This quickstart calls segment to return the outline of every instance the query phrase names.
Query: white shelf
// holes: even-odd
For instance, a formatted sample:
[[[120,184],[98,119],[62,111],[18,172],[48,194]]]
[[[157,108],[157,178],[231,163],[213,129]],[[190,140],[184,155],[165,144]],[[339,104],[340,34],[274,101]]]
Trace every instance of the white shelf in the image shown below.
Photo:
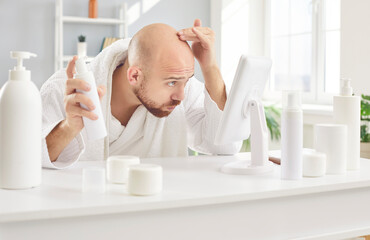
[[[89,18],[83,17],[67,16],[63,16],[62,19],[63,22],[70,23],[79,23],[98,24],[106,24],[110,25],[125,24],[125,21],[120,19],[108,18]]]
[[[127,5],[128,4],[124,3],[119,6],[119,16],[116,18],[93,18],[73,16],[63,16],[63,0],[56,0],[55,11],[55,59],[54,64],[55,72],[63,68],[66,62],[70,61],[74,57],[72,56],[64,55],[64,37],[63,39],[64,31],[64,25],[77,24],[89,24],[112,25],[118,27],[118,38],[122,38],[127,37],[127,22],[126,18],[127,14]],[[86,61],[89,62],[93,59],[93,56],[89,56]],[[77,44],[77,35],[76,37],[76,46]]]

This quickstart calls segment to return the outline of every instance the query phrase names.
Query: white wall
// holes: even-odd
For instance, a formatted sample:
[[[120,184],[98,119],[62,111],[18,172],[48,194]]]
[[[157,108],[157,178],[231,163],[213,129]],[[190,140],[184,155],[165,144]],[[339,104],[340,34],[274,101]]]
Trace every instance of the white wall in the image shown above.
[[[354,91],[356,95],[360,95],[362,93],[370,95],[370,30],[369,26],[370,22],[370,0],[342,0],[341,4],[341,76],[352,77]]]
[[[0,58],[0,87],[8,80],[8,70],[14,66],[15,60],[9,59],[9,51],[14,50],[30,51],[38,54],[38,57],[31,60],[26,60],[25,66],[32,71],[32,79],[39,88],[54,72],[54,38],[55,0],[0,0],[0,29],[1,33]],[[131,36],[141,28],[148,24],[158,22],[166,23],[178,29],[184,28],[192,26],[194,18],[200,18],[205,26],[209,26],[210,22],[209,12],[210,4],[209,0],[127,0],[130,22],[128,29],[129,36]],[[71,25],[65,25],[65,34],[64,43],[65,54],[75,54],[76,50],[77,35],[83,34],[87,36],[88,50],[88,55],[96,55],[100,49],[101,43],[104,37],[116,35],[116,27],[107,27],[95,25]],[[64,14],[76,16],[87,16],[88,12],[88,0],[64,0]],[[98,0],[100,17],[118,17],[117,7],[124,1],[118,0]],[[201,72],[198,65],[195,76],[202,81]]]
[[[240,56],[243,54],[258,56],[265,55],[264,50],[264,0],[211,0],[211,25],[216,34],[216,39],[217,59],[221,67],[221,71],[227,86],[230,89],[232,82]]]

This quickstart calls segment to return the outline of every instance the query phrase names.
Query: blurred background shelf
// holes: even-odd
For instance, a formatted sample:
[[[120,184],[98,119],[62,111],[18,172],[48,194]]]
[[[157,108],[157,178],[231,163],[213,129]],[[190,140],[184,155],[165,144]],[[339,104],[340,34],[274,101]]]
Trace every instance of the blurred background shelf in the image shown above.
[[[63,16],[62,19],[63,22],[68,23],[79,23],[98,24],[103,24],[112,25],[121,24],[125,24],[125,21],[120,19],[110,18],[87,18],[83,17],[67,16]]]
[[[67,62],[71,60],[73,56],[71,55],[64,55],[64,30],[65,24],[94,24],[105,25],[111,27],[112,25],[118,27],[118,38],[122,38],[127,37],[128,26],[126,17],[127,15],[127,6],[125,2],[119,6],[119,18],[93,18],[73,16],[63,16],[63,0],[56,0],[55,17],[55,57],[54,64],[55,72],[63,68]],[[86,61],[89,62],[93,59],[94,56],[88,56]]]

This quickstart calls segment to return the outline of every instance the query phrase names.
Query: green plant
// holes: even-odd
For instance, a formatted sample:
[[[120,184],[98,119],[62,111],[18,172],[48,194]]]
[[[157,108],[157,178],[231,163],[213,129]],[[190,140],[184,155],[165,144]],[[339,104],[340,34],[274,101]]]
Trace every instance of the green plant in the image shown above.
[[[81,42],[85,42],[86,40],[86,36],[82,35],[78,36],[78,41]]]
[[[362,94],[361,105],[361,119],[362,123],[361,126],[361,142],[370,142],[369,123],[370,125],[370,96]]]
[[[271,106],[264,106],[266,122],[267,128],[269,129],[270,135],[271,140],[279,140],[281,136],[280,129],[280,125],[278,121],[276,120],[280,118],[281,114],[280,110],[275,106],[273,105],[269,105]],[[243,145],[241,149],[241,152],[250,151],[250,143],[249,139],[243,141]]]
[[[280,129],[280,125],[277,120],[278,119],[280,118],[281,114],[280,110],[275,106],[271,105],[270,106],[266,106],[264,107],[267,126],[270,132],[271,140],[279,140],[281,136]]]

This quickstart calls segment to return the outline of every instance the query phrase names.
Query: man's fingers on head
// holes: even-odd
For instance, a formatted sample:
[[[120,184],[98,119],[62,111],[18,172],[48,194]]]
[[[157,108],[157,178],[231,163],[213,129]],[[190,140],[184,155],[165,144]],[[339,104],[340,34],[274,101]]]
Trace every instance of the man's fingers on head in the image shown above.
[[[66,73],[68,78],[73,78],[73,76],[75,72],[75,63],[78,58],[77,56],[74,56],[69,62],[66,69]]]
[[[177,32],[178,36],[183,36],[187,37],[191,36],[195,36],[195,35],[192,31],[191,29],[193,28],[186,28],[188,29],[183,29]]]
[[[197,36],[193,32],[191,28],[187,29],[184,29],[179,31],[177,34],[180,40],[185,41],[199,41]]]
[[[194,27],[192,28],[191,29],[192,33],[197,36],[201,35],[202,36],[210,38],[214,37],[214,33],[213,30],[207,27]]]
[[[178,37],[180,38],[180,40],[184,41],[188,41],[199,42],[200,41],[198,37],[196,36],[187,37],[183,36]]]
[[[204,34],[208,36],[213,36],[214,34],[214,32],[211,28],[207,27],[197,27],[195,28]]]
[[[203,48],[207,49],[209,48],[213,40],[214,42],[214,35],[209,34],[205,34],[197,28],[192,28],[193,31],[197,36]]]
[[[201,25],[201,20],[199,19],[195,19],[194,22],[194,27],[200,27]]]
[[[213,30],[207,27],[193,27],[191,28],[183,29],[177,32],[177,35],[183,40],[194,41],[189,39],[194,39],[198,37],[198,33],[202,33],[204,35],[208,37],[214,37],[214,33]],[[194,29],[198,32],[196,34],[194,30]]]
[[[85,81],[81,79],[77,79],[69,78],[66,82],[66,95],[68,95],[74,93],[76,89],[79,90],[85,91],[89,91],[91,88],[91,86]]]

